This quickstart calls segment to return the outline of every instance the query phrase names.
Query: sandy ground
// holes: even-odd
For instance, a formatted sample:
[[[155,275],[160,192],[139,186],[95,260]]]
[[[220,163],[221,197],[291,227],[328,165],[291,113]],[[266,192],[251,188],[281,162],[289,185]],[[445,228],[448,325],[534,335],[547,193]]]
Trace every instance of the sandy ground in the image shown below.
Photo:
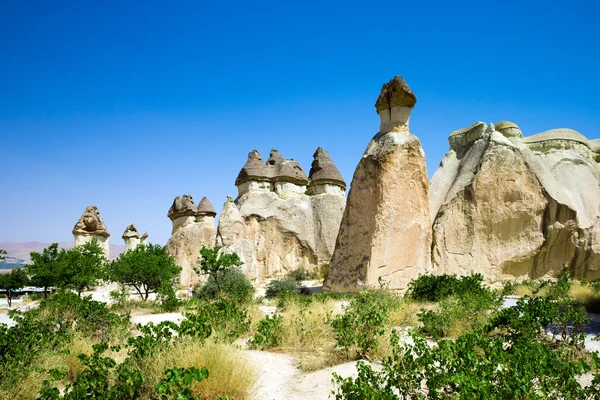
[[[291,355],[249,350],[244,352],[260,371],[260,376],[254,398],[258,400],[292,400],[328,399],[335,388],[332,378],[332,373],[335,372],[345,378],[350,376],[357,377],[356,362],[351,362],[310,373],[303,373],[294,366],[294,359]]]

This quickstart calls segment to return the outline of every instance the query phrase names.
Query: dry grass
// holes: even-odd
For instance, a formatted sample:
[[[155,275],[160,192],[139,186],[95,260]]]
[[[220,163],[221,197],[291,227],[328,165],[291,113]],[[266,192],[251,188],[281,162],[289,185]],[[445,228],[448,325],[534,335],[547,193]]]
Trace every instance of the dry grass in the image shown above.
[[[53,352],[42,352],[36,359],[34,363],[35,370],[26,375],[21,381],[11,387],[8,391],[0,393],[0,399],[28,400],[36,398],[42,386],[44,380],[48,379],[48,371],[55,368],[64,369],[67,373],[66,379],[56,384],[60,387],[64,387],[69,382],[74,380],[77,374],[83,370],[83,366],[77,356],[79,354],[91,354],[93,351],[92,347],[95,342],[88,338],[76,335],[68,345],[69,354]]]
[[[297,367],[301,370],[307,372],[314,371],[342,363],[349,360],[349,356],[344,352],[335,348],[335,336],[330,324],[331,318],[341,312],[340,302],[335,300],[328,300],[324,302],[314,301],[307,305],[292,299],[286,304],[284,311],[278,313],[284,318],[280,344],[275,348],[269,350],[286,353],[295,355],[297,362]]]
[[[400,302],[399,306],[390,312],[389,321],[390,325],[395,327],[406,326],[416,326],[419,324],[418,315],[422,310],[432,308],[431,304],[425,303],[418,303],[411,300],[406,297],[404,297]]]
[[[596,313],[600,313],[600,293],[598,292],[592,287],[588,285],[583,285],[578,282],[574,282],[572,286],[570,291],[570,295],[574,298],[575,302],[583,304],[588,312]]]
[[[210,373],[207,380],[194,384],[192,388],[195,394],[199,394],[203,400],[219,399],[222,395],[227,395],[232,399],[247,399],[251,398],[258,376],[254,366],[246,360],[242,352],[230,346],[209,341],[203,344],[195,339],[187,338],[181,338],[163,350],[139,362],[139,366],[146,379],[144,384],[147,389],[142,398],[149,398],[155,395],[154,390],[158,381],[164,376],[164,371],[175,366],[182,368],[197,367],[206,367]]]

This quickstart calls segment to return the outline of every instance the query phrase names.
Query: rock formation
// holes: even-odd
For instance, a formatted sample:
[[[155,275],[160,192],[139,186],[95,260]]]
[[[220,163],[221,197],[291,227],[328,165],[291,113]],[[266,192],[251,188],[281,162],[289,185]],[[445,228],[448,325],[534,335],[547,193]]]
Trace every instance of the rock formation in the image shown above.
[[[146,245],[146,242],[148,235],[145,231],[141,237],[134,223],[127,226],[127,227],[122,236],[122,238],[125,242],[125,252],[134,249],[139,245]]]
[[[466,274],[479,271],[490,282],[516,277],[536,278],[550,276],[567,267],[581,278],[596,279],[600,277],[600,170],[596,145],[577,132],[567,129],[557,129],[524,138],[519,128],[513,123],[504,121],[494,125],[480,122],[450,134],[450,148],[430,182],[430,214],[434,217],[432,255],[433,266],[441,273]]]
[[[327,152],[319,147],[314,155],[314,161],[309,180],[296,160],[284,158],[276,149],[271,151],[269,158],[265,163],[256,149],[249,153],[247,161],[235,181],[239,194],[235,202],[230,196],[225,203],[219,219],[218,243],[224,246],[226,251],[235,251],[245,264],[241,268],[249,278],[257,280],[301,268],[311,271],[329,264],[345,203],[345,183]]]
[[[408,125],[411,111],[416,103],[416,97],[403,78],[397,76],[383,86],[375,106],[380,118],[380,131],[370,142],[355,171],[335,248],[324,285],[325,290],[344,291],[357,291],[364,287],[376,287],[380,278],[388,284],[390,289],[405,289],[409,281],[430,270],[431,224],[428,205],[428,179],[424,154],[419,139],[410,133]]]
[[[172,234],[166,245],[167,252],[174,257],[176,262],[182,269],[180,276],[180,284],[187,286],[190,284],[195,284],[200,279],[193,269],[197,264],[198,259],[200,255],[200,251],[203,246],[210,247],[214,247],[216,237],[215,220],[216,212],[208,199],[205,196],[196,207],[191,195],[184,195],[181,197],[177,196],[168,212],[168,216],[173,223]]]
[[[106,259],[109,259],[109,239],[110,235],[106,228],[103,220],[100,215],[98,208],[95,206],[88,206],[74,227],[72,232],[74,236],[75,246],[79,246],[96,239],[104,252]]]

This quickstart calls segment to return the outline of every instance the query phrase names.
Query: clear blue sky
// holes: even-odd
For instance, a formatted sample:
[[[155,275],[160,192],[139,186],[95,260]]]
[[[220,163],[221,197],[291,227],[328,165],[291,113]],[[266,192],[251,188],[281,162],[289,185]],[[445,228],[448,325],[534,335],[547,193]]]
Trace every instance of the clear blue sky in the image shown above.
[[[110,242],[122,244],[121,233],[131,221],[150,234],[150,241],[165,244],[172,226],[166,215],[174,197],[188,192],[197,201],[206,195],[219,212],[227,195],[236,195],[234,181],[249,152],[256,147],[265,158],[272,147],[299,161],[308,174],[314,150],[320,145],[329,151],[349,184],[356,164],[379,124],[374,104],[382,84],[398,74],[403,75],[419,99],[412,115],[410,129],[423,143],[431,176],[448,148],[447,135],[478,120],[493,122],[506,119],[516,122],[527,135],[558,127],[570,127],[593,139],[599,137],[600,117],[600,7],[596,1],[403,2],[363,1],[190,2],[28,1],[1,0],[0,5],[0,241],[72,241],[71,229],[87,205],[97,204],[112,236]]]

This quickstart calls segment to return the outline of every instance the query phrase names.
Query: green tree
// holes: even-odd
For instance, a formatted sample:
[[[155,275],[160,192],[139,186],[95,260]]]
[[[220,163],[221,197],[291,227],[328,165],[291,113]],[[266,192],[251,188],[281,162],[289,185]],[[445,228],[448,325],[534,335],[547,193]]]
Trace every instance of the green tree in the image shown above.
[[[181,270],[181,268],[175,264],[174,258],[167,253],[165,247],[159,245],[149,244],[145,246],[141,245],[122,254],[108,266],[108,276],[111,281],[134,287],[144,301],[148,298],[149,294],[158,292],[173,279],[174,279]]]
[[[31,285],[44,288],[44,298],[47,295],[49,288],[58,285],[62,267],[60,258],[65,256],[66,252],[64,249],[59,252],[57,243],[54,243],[43,249],[42,253],[32,252],[29,254],[33,263],[26,266],[26,270],[31,280]]]
[[[63,288],[74,289],[80,297],[83,290],[90,290],[97,286],[99,282],[104,276],[107,261],[99,244],[95,239],[80,246],[77,246],[63,253],[59,254],[60,266],[59,270],[58,285]]]
[[[12,305],[12,291],[20,289],[27,285],[28,279],[26,272],[21,268],[14,268],[8,273],[0,275],[0,288],[6,290],[7,294],[9,307],[13,306]]]
[[[4,260],[6,258],[2,255],[6,255],[7,253],[7,251],[3,249],[0,249],[0,260]]]
[[[195,272],[199,274],[208,275],[214,282],[219,292],[222,292],[222,279],[226,272],[243,264],[236,253],[220,253],[221,246],[216,246],[212,248],[207,248],[203,246],[200,252],[201,258],[200,258],[198,267],[194,268]]]

